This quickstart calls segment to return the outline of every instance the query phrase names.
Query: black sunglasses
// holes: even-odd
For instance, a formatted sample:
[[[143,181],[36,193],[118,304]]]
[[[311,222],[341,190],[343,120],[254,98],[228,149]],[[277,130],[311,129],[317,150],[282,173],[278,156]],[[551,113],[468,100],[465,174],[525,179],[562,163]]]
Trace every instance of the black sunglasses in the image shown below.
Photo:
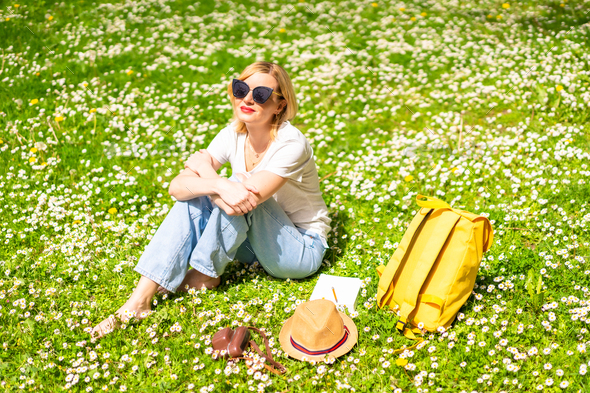
[[[271,94],[275,94],[283,98],[283,96],[279,93],[274,92],[272,88],[267,87],[263,86],[258,86],[252,90],[253,92],[252,99],[259,104],[263,104],[270,98]],[[246,97],[250,90],[250,87],[244,82],[238,79],[233,79],[232,85],[232,89],[234,97],[238,98],[242,98]]]

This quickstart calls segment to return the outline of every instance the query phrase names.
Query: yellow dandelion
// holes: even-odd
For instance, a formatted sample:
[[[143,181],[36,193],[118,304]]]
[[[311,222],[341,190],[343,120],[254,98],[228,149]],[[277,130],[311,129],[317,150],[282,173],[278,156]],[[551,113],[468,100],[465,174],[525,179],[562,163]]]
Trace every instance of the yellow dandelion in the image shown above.
[[[285,33],[286,31],[286,29],[282,28],[278,31],[281,33]]]
[[[4,142],[1,138],[0,140],[0,144],[4,143]]]
[[[404,179],[406,182],[410,182],[415,178],[411,175],[406,176]]]
[[[403,367],[403,366],[407,365],[408,361],[407,359],[403,358],[399,358],[397,359],[396,360],[396,365]]]
[[[374,2],[370,4],[374,7],[378,7],[378,3]]]
[[[35,98],[36,99],[32,99],[30,102],[31,105],[34,105],[38,103],[39,101],[39,100]]]
[[[113,207],[114,208],[110,208],[108,211],[109,214],[115,214],[117,211],[117,209]]]
[[[565,4],[563,3],[560,4],[561,7],[565,7]]]
[[[490,15],[489,13],[488,18],[492,18],[495,16],[491,14]]]
[[[558,91],[558,92],[562,90],[563,90],[563,86],[561,85],[557,85],[556,87],[556,91]]]
[[[425,17],[427,16],[427,13],[426,12],[422,12],[420,15],[420,16]]]
[[[89,110],[89,113],[92,113],[96,112],[96,108],[93,108]]]
[[[34,147],[30,149],[31,154],[32,153],[35,153],[39,150],[35,147]]]
[[[49,17],[47,18],[49,21],[53,20],[53,16],[49,15],[51,16],[47,16]]]
[[[16,8],[20,7],[20,4],[14,4],[14,8]]]
[[[399,11],[403,12],[406,10],[404,9],[406,8],[402,7],[398,9],[400,10]]]
[[[131,75],[133,72],[133,70],[129,70],[125,73],[127,73],[127,75]]]
[[[80,220],[76,220],[72,222],[74,223],[72,224],[78,224],[82,222]]]
[[[49,164],[46,162],[44,162],[40,165],[45,166]]]
[[[416,21],[416,17],[412,16],[410,19],[413,21]]]
[[[502,8],[507,9],[509,9],[510,8],[510,4],[508,3],[503,3],[502,6]]]
[[[30,157],[28,161],[31,163],[35,162],[36,160],[36,158],[34,157]]]
[[[11,19],[7,17],[6,16],[5,20],[8,21]]]
[[[496,18],[498,19],[502,19],[503,18],[502,15],[497,15]]]
[[[58,122],[60,122],[64,120],[65,119],[61,116],[57,116],[56,118],[55,116],[55,121]]]
[[[451,170],[453,173],[459,169],[456,167],[452,168]]]
[[[37,71],[36,76],[39,76],[41,74],[38,72]]]

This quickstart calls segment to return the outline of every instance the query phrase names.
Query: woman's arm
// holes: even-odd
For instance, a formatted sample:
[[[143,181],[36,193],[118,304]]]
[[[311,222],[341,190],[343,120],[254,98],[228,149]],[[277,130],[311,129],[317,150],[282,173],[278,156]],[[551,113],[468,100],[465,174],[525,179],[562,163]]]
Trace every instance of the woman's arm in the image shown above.
[[[262,203],[276,193],[276,192],[289,180],[268,171],[263,170],[253,175],[249,178],[244,180],[242,178],[242,184],[247,188],[254,186],[258,191],[258,193],[250,193],[254,200],[254,207],[258,204]],[[221,166],[216,159],[209,155],[206,150],[201,150],[202,153],[207,155],[210,161],[200,161],[196,169],[201,177],[221,178],[217,173],[215,167],[219,168]]]
[[[188,168],[186,168],[170,182],[169,190],[169,194],[180,201],[186,201],[201,196],[216,194],[218,193],[217,184],[218,179],[210,178],[202,178],[192,170]]]
[[[193,179],[200,176],[202,180],[207,179],[220,180],[221,183],[213,186],[214,190],[224,190],[225,187],[230,187],[229,192],[232,192],[231,186],[237,186],[241,184],[248,192],[248,201],[252,207],[246,211],[241,210],[236,206],[229,203],[224,196],[216,192],[207,195],[211,195],[213,201],[221,208],[230,214],[226,208],[228,204],[238,213],[245,213],[253,209],[256,205],[265,201],[277,192],[288,180],[271,172],[264,170],[257,173],[239,183],[232,182],[219,176],[216,172],[222,165],[205,150],[202,150],[190,158],[187,163],[192,169],[187,169],[177,176],[178,182],[175,190],[179,195],[173,194],[179,200],[186,200],[194,198],[197,193],[190,193],[198,181]],[[226,202],[226,207],[219,203],[220,202]],[[181,189],[184,185],[185,190]]]
[[[288,178],[284,178],[269,171],[263,170],[256,173],[241,183],[246,186],[250,185],[255,187],[259,192],[256,194],[252,194],[256,204],[262,203],[274,195],[288,180]]]
[[[173,196],[178,200],[183,201],[192,199],[201,196],[218,194],[218,182],[221,177],[216,174],[216,170],[218,170],[221,165],[216,159],[214,164],[210,158],[200,155],[193,155],[185,162],[185,169],[170,182],[169,190],[169,194]],[[202,167],[206,167],[206,160],[208,160],[210,169],[216,176],[204,176],[200,169]]]
[[[204,195],[211,195],[214,202],[228,214],[233,215],[240,214],[244,214],[252,210],[257,205],[253,196],[258,192],[255,186],[233,182],[219,176],[216,171],[221,167],[221,164],[207,153],[205,149],[200,152],[193,154],[185,164],[185,170],[171,181],[169,190],[169,194],[181,201],[189,200]]]

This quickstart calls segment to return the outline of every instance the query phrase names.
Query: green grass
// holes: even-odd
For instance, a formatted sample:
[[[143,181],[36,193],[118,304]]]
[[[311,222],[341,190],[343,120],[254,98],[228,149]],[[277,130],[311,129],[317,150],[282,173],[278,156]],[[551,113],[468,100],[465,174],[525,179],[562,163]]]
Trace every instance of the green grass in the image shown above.
[[[386,3],[354,2],[177,2],[142,3],[36,2],[5,4],[1,10],[0,137],[0,273],[0,386],[7,391],[204,391],[332,391],[336,390],[446,392],[588,391],[588,314],[590,281],[588,221],[590,136],[587,123],[590,112],[588,45],[590,15],[583,1],[510,2],[508,9],[495,1]],[[354,319],[360,333],[357,347],[331,365],[307,364],[283,356],[277,335],[298,302],[308,300],[318,276],[289,281],[272,278],[258,266],[231,265],[217,290],[155,298],[155,314],[93,343],[86,330],[116,310],[128,297],[140,277],[132,269],[173,203],[167,187],[192,152],[205,147],[232,116],[225,85],[255,60],[278,61],[290,74],[300,98],[300,112],[292,121],[311,142],[333,228],[321,273],[360,277],[366,283]],[[397,356],[393,350],[412,343],[394,331],[395,314],[376,308],[377,266],[387,263],[417,208],[414,200],[417,193],[439,197],[457,207],[490,217],[495,231],[494,245],[484,256],[474,292],[447,333],[427,335],[424,347]],[[242,361],[235,370],[207,354],[212,335],[220,328],[242,324],[264,327],[273,341],[274,356],[289,369],[284,375],[250,373]],[[543,299],[525,287],[529,273],[535,284],[542,279]],[[409,361],[405,368],[395,363],[400,357]],[[169,330],[178,322],[181,332]]]

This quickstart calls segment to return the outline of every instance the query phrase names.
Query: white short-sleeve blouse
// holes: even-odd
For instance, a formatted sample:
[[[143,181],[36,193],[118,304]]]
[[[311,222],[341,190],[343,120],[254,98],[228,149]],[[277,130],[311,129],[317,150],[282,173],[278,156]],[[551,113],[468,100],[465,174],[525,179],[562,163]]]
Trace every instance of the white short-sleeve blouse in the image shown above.
[[[318,174],[311,146],[301,131],[287,121],[283,123],[277,132],[277,136],[258,165],[250,171],[246,171],[244,150],[246,134],[238,134],[235,130],[235,120],[219,132],[207,148],[208,153],[222,164],[230,162],[233,174],[241,173],[248,177],[257,172],[264,170],[269,171],[289,180],[273,196],[295,226],[318,233],[327,247],[327,235],[330,230],[330,224],[331,220],[328,215],[328,211],[320,190]]]

